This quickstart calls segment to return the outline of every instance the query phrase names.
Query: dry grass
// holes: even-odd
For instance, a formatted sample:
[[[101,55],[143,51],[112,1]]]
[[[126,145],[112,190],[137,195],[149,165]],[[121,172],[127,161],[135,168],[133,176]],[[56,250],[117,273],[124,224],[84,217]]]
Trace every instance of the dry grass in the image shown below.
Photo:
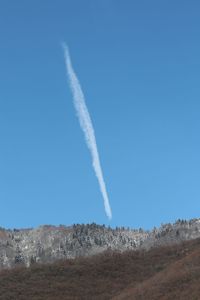
[[[118,300],[127,299],[140,300],[144,299],[149,300],[166,300],[173,299],[190,300],[200,299],[200,240],[196,240],[177,246],[155,248],[147,252],[143,251],[120,253],[107,252],[103,254],[91,257],[72,260],[61,261],[53,264],[43,265],[35,265],[28,269],[22,267],[12,270],[0,272],[0,299],[5,300],[38,300],[97,299],[113,299]]]

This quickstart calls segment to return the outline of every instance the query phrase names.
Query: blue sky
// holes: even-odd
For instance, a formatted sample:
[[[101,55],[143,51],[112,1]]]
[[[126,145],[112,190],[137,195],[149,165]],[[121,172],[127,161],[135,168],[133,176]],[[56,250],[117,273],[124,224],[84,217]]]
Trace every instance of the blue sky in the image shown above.
[[[200,34],[199,1],[100,0],[61,0],[25,1],[3,0],[0,4],[0,183],[1,218],[0,225],[4,227],[29,227],[44,224],[100,223],[110,225],[151,228],[162,223],[174,221],[179,218],[190,218],[199,217],[200,205],[200,84]],[[80,80],[95,129],[102,167],[113,212],[113,220],[109,222],[104,212],[103,201],[91,163],[91,158],[74,111],[71,92],[67,83],[63,53],[61,45],[63,41],[68,44],[74,68]]]

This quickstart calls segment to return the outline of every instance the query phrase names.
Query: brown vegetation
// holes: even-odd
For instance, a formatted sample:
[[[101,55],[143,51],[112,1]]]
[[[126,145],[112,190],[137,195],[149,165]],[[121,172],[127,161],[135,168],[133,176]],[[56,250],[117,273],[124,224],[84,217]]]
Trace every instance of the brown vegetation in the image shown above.
[[[98,255],[86,258],[80,258],[73,260],[68,260],[46,265],[34,265],[27,269],[20,267],[12,270],[0,272],[0,299],[5,300],[34,300],[91,299],[111,299],[120,300],[124,299],[143,300],[167,300],[172,299],[191,300],[200,299],[200,239],[194,241],[186,242],[180,245],[155,248],[148,251],[130,251],[122,254],[109,251],[103,254]]]

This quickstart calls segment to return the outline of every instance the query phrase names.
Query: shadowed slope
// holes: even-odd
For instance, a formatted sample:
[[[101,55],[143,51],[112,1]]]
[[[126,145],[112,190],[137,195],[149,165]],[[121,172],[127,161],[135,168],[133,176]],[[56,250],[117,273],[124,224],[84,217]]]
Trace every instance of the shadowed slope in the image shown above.
[[[186,254],[186,256],[176,262],[172,263],[162,271],[158,273],[149,279],[145,280],[131,288],[131,285],[117,297],[113,297],[113,300],[123,300],[127,299],[138,300],[148,299],[155,300],[168,300],[172,299],[191,300],[196,300],[200,299],[200,250],[198,246],[198,249],[190,253]]]

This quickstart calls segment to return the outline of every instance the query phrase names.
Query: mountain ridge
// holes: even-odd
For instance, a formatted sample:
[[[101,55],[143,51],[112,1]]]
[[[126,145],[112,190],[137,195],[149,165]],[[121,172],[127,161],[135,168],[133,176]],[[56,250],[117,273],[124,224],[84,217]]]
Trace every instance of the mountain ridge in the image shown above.
[[[57,260],[75,258],[81,256],[88,256],[100,253],[109,250],[123,252],[127,250],[136,250],[143,249],[148,250],[153,247],[163,246],[175,244],[185,241],[195,239],[200,237],[200,219],[182,220],[178,219],[175,223],[162,224],[159,228],[154,227],[151,231],[141,229],[133,229],[121,227],[111,228],[104,225],[98,225],[94,223],[90,224],[75,224],[71,226],[59,225],[61,226],[45,225],[36,228],[24,229],[0,229],[0,270],[10,268],[21,265],[29,266],[35,263],[50,263]]]

